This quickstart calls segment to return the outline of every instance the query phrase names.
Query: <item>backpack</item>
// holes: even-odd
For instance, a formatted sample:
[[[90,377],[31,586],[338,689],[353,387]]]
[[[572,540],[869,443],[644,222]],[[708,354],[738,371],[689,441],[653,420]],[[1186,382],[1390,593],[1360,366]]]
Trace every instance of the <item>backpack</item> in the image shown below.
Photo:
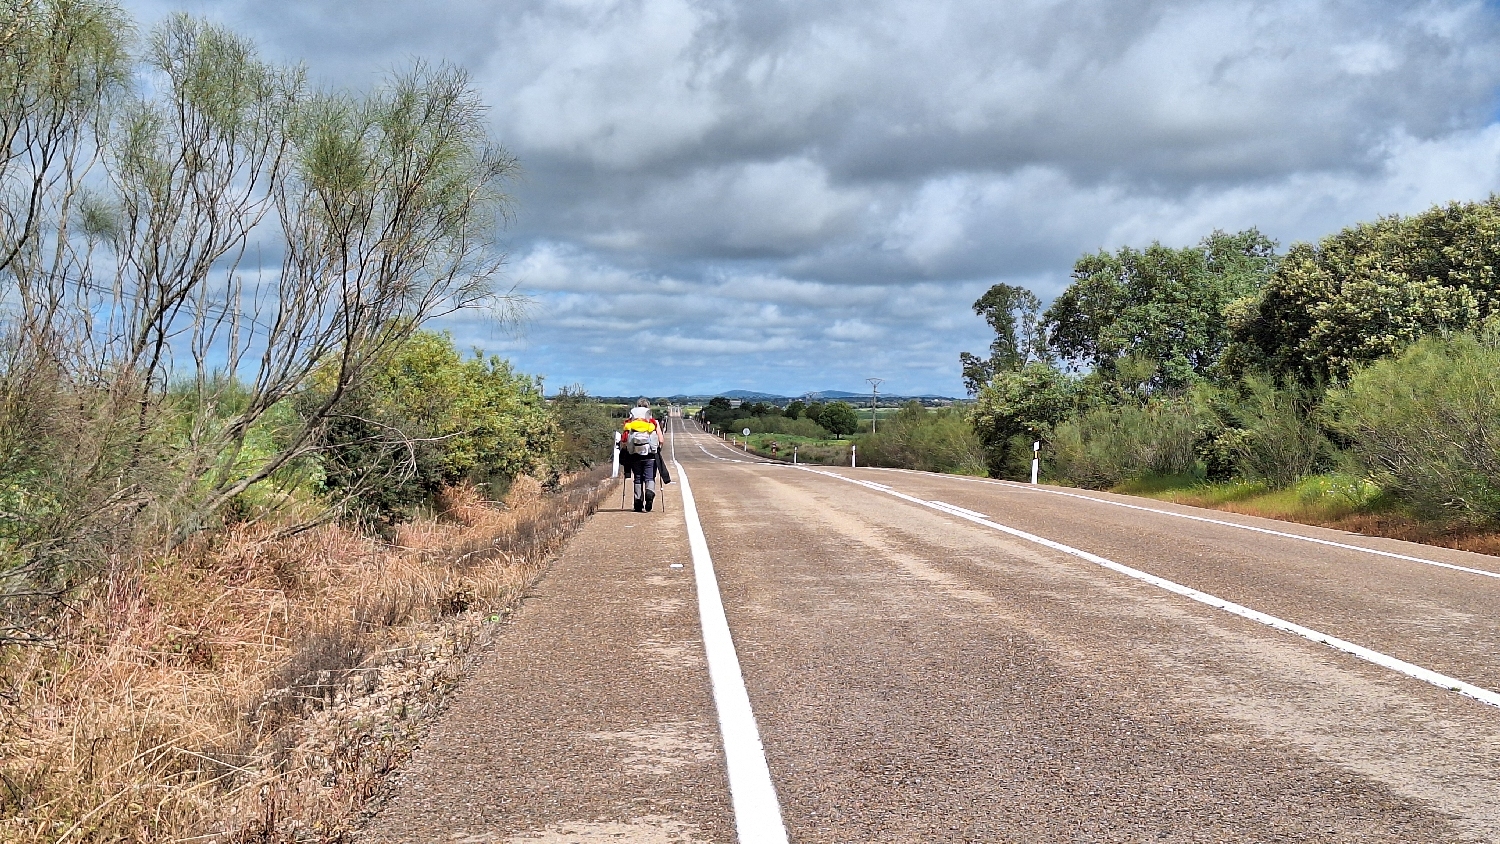
[[[658,440],[656,432],[632,431],[628,437],[627,443],[629,452],[636,455],[649,455],[657,450]]]

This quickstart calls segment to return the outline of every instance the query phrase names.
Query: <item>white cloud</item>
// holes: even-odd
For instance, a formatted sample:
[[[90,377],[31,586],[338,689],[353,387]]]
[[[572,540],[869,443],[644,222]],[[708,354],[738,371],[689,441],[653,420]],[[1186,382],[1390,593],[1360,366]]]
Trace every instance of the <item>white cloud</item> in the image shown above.
[[[509,277],[538,299],[525,337],[513,338],[480,321],[454,321],[460,336],[516,356],[520,366],[612,393],[648,389],[621,359],[633,349],[655,348],[664,365],[649,371],[683,389],[855,389],[868,374],[890,378],[889,390],[957,392],[957,351],[983,349],[986,329],[967,307],[986,286],[1002,279],[1055,295],[1081,252],[1152,241],[1189,244],[1212,230],[1257,226],[1285,244],[1387,213],[1410,213],[1450,199],[1479,199],[1500,188],[1500,128],[1495,121],[1500,10],[1477,0],[1352,3],[1334,0],[839,0],[815,4],[752,0],[407,0],[181,0],[187,8],[251,30],[270,55],[306,59],[314,77],[357,87],[415,55],[453,60],[474,70],[499,137],[526,167]],[[143,17],[160,17],[162,0],[134,0]]]

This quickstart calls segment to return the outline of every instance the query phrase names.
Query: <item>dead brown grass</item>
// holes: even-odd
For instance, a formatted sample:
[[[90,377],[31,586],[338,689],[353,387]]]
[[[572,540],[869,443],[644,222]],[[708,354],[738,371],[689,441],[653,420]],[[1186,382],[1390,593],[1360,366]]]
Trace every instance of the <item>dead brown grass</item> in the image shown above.
[[[549,495],[528,478],[515,483],[503,506],[488,505],[470,488],[449,491],[437,518],[403,525],[391,546],[334,525],[275,541],[273,525],[239,525],[146,565],[119,565],[75,611],[62,647],[0,651],[0,842],[343,842],[356,812],[410,748],[415,732],[465,670],[464,656],[497,627],[541,569],[611,489],[593,474],[574,478]]]

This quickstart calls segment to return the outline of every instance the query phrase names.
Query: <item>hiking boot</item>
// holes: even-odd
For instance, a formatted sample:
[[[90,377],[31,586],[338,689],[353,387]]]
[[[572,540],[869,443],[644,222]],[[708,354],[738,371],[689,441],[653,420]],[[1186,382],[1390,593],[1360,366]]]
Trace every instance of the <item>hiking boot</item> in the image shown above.
[[[654,492],[648,490],[645,499],[645,512],[651,512],[653,505],[655,496]]]
[[[643,506],[643,501],[637,498],[634,502],[634,512],[643,512],[644,509],[649,509],[649,507]]]

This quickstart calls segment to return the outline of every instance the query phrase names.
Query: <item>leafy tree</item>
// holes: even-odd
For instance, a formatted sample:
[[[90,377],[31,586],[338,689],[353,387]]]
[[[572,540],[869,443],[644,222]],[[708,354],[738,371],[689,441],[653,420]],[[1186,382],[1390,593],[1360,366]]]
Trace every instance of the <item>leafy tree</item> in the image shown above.
[[[705,423],[721,429],[742,413],[742,411],[731,407],[730,400],[722,396],[713,398],[700,412],[700,417]]]
[[[1392,216],[1347,228],[1314,244],[1294,244],[1261,294],[1232,315],[1234,343],[1229,362],[1237,371],[1264,369],[1309,383],[1346,380],[1360,365],[1386,357],[1427,334],[1473,330],[1500,310],[1500,198],[1492,197],[1481,203],[1451,203],[1410,218]]]
[[[985,319],[997,336],[990,346],[990,355],[987,360],[965,351],[960,354],[963,378],[968,394],[974,395],[999,372],[1017,370],[1032,362],[1048,359],[1045,337],[1039,323],[1040,301],[1029,289],[1001,283],[993,286],[972,305],[974,312]]]
[[[814,401],[808,404],[803,412],[804,417],[816,423],[820,424],[821,415],[825,407],[823,403]]]
[[[839,438],[852,434],[859,430],[859,421],[856,409],[849,403],[842,401],[837,401],[825,405],[818,416],[816,422],[822,427]]]
[[[1014,441],[1022,441],[1028,451],[1032,440],[1048,438],[1053,427],[1073,413],[1080,401],[1081,391],[1079,380],[1047,364],[1033,363],[1021,369],[998,373],[980,392],[969,416],[970,422],[985,449],[991,472],[998,476],[1008,471]]]
[[[1175,249],[1154,243],[1142,251],[1126,247],[1113,254],[1102,251],[1079,259],[1073,270],[1074,281],[1041,317],[1051,350],[1074,366],[1092,369],[1108,380],[1119,374],[1122,361],[1132,360],[1130,375],[1147,366],[1151,373],[1144,383],[1146,391],[1178,392],[1212,374],[1231,339],[1226,316],[1234,304],[1259,291],[1277,265],[1274,242],[1252,229],[1232,235],[1216,231],[1195,247]]]
[[[788,404],[783,414],[790,419],[797,419],[802,417],[807,408],[807,404],[799,400],[794,400]]]

